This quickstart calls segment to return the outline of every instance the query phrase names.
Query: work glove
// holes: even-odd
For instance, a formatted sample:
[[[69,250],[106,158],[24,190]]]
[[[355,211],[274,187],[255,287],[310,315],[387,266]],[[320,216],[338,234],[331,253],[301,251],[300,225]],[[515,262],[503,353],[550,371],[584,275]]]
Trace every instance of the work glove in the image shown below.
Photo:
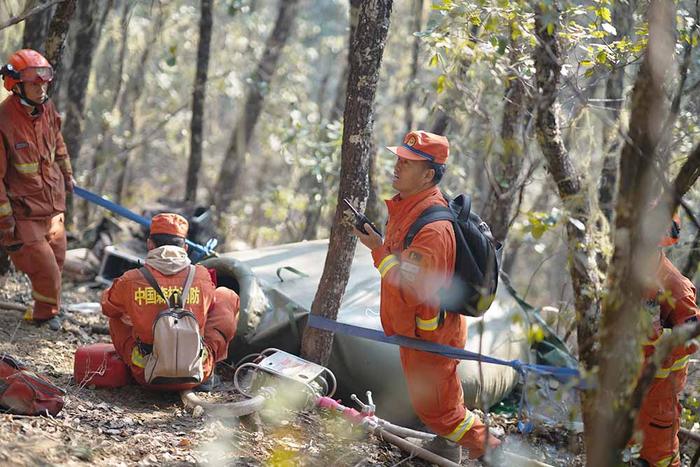
[[[64,181],[65,191],[68,193],[72,193],[73,191],[74,186],[76,182],[72,175],[68,175],[64,174]]]
[[[10,244],[14,241],[16,224],[13,216],[9,216],[0,223],[0,242],[4,245]]]

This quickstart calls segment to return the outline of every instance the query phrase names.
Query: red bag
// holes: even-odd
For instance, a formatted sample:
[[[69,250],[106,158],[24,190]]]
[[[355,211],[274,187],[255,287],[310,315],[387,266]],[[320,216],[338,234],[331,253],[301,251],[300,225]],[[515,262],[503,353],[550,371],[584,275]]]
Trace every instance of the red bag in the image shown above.
[[[51,383],[45,378],[32,372],[16,359],[6,354],[0,354],[0,408],[15,414],[26,415],[37,415],[50,414],[54,416],[60,412],[64,404],[63,396],[65,391]]]

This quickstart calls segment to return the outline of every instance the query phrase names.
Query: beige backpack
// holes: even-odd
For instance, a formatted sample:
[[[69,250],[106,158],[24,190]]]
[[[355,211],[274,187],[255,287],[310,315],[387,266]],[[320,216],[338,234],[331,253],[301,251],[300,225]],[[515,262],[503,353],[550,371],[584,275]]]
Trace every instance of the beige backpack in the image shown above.
[[[160,312],[153,323],[153,339],[152,350],[145,358],[144,376],[147,383],[152,384],[166,384],[201,383],[203,379],[203,347],[199,324],[194,314],[184,307],[195,275],[195,266],[190,266],[186,280],[181,293],[173,292],[170,297],[166,297],[151,272],[145,267],[139,269],[148,282],[165,301],[169,308]]]

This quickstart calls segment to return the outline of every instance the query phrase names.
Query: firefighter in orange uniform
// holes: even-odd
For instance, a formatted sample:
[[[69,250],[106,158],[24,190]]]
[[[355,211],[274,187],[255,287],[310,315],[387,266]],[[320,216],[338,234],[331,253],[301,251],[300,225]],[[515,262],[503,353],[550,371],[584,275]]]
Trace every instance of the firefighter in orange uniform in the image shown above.
[[[403,242],[409,228],[425,209],[433,205],[447,205],[437,185],[444,174],[450,146],[445,137],[422,131],[411,131],[405,137],[401,146],[387,148],[397,156],[392,186],[399,192],[387,204],[389,216],[384,239],[366,225],[367,235],[355,229],[354,234],[371,250],[375,265],[381,274],[381,296],[380,315],[385,335],[397,334],[464,349],[467,335],[466,318],[459,314],[442,312],[439,306],[439,290],[449,285],[454,272],[456,256],[455,232],[449,220],[430,223],[418,232],[409,248],[403,250]],[[439,436],[424,447],[458,463],[461,458],[461,446],[468,448],[468,458],[480,458],[488,448],[496,448],[501,442],[491,435],[479,417],[465,408],[461,383],[456,371],[458,361],[435,354],[402,347],[399,353],[413,406],[420,419]]]
[[[28,310],[25,319],[47,323],[55,330],[61,327],[57,317],[60,304],[61,276],[66,250],[66,236],[64,227],[65,193],[73,189],[72,171],[68,154],[60,131],[61,120],[52,102],[48,101],[47,92],[48,83],[53,79],[53,70],[49,62],[38,52],[28,49],[16,51],[1,69],[5,89],[13,93],[0,104],[0,226],[0,241],[17,269],[27,274],[31,282],[34,307]]]
[[[691,354],[698,350],[693,344],[676,347],[661,365],[642,403],[637,421],[637,440],[641,434],[641,446],[640,458],[652,467],[681,467],[678,434],[680,426],[681,408],[678,398],[686,382],[688,362]],[[665,255],[662,249],[654,253],[653,265],[656,269],[647,289],[646,308],[652,313],[653,333],[644,345],[644,354],[647,359],[651,357],[662,334],[677,326],[697,321],[700,315],[696,302],[696,291],[692,282],[681,274]],[[680,219],[676,214],[669,234],[660,241],[659,247],[674,245],[678,241],[680,230]]]
[[[110,334],[114,345],[121,358],[129,367],[137,383],[148,386],[144,376],[144,358],[153,342],[153,324],[156,318],[167,306],[139,270],[132,269],[114,281],[110,288],[105,291],[102,298],[102,311],[109,319]],[[235,292],[224,287],[216,288],[207,269],[197,264],[194,278],[186,301],[186,308],[196,316],[203,339],[206,355],[204,359],[204,382],[213,374],[215,363],[227,358],[228,345],[236,333],[240,299]],[[164,213],[153,217],[147,243],[149,248],[145,266],[152,274],[167,298],[175,290],[183,287],[191,263],[187,255],[185,241],[189,226],[186,219],[176,214]],[[174,385],[150,385],[161,390],[180,390],[193,388],[197,383],[185,383]]]

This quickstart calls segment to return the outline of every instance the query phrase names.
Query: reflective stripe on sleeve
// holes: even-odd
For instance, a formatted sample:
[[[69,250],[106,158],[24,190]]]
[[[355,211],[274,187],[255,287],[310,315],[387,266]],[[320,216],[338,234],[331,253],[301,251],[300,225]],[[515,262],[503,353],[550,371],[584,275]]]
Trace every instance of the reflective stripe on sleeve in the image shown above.
[[[426,331],[433,331],[437,329],[439,324],[439,315],[431,319],[425,320],[418,317],[415,318],[416,326],[418,329]]]
[[[138,367],[141,368],[145,368],[145,364],[146,362],[145,358],[140,352],[138,348],[138,346],[134,346],[132,350],[131,359],[133,364]]]
[[[383,259],[377,267],[378,271],[379,271],[382,278],[387,274],[390,269],[399,264],[398,258],[394,254],[390,254]]]
[[[448,439],[456,443],[462,439],[466,432],[470,430],[474,423],[476,418],[471,412],[467,411],[464,420],[458,424],[456,428],[452,432],[445,436]]]
[[[687,355],[675,361],[671,367],[662,368],[656,372],[655,378],[659,379],[663,379],[668,377],[671,372],[678,371],[684,369],[688,364],[690,357],[691,356]]]

